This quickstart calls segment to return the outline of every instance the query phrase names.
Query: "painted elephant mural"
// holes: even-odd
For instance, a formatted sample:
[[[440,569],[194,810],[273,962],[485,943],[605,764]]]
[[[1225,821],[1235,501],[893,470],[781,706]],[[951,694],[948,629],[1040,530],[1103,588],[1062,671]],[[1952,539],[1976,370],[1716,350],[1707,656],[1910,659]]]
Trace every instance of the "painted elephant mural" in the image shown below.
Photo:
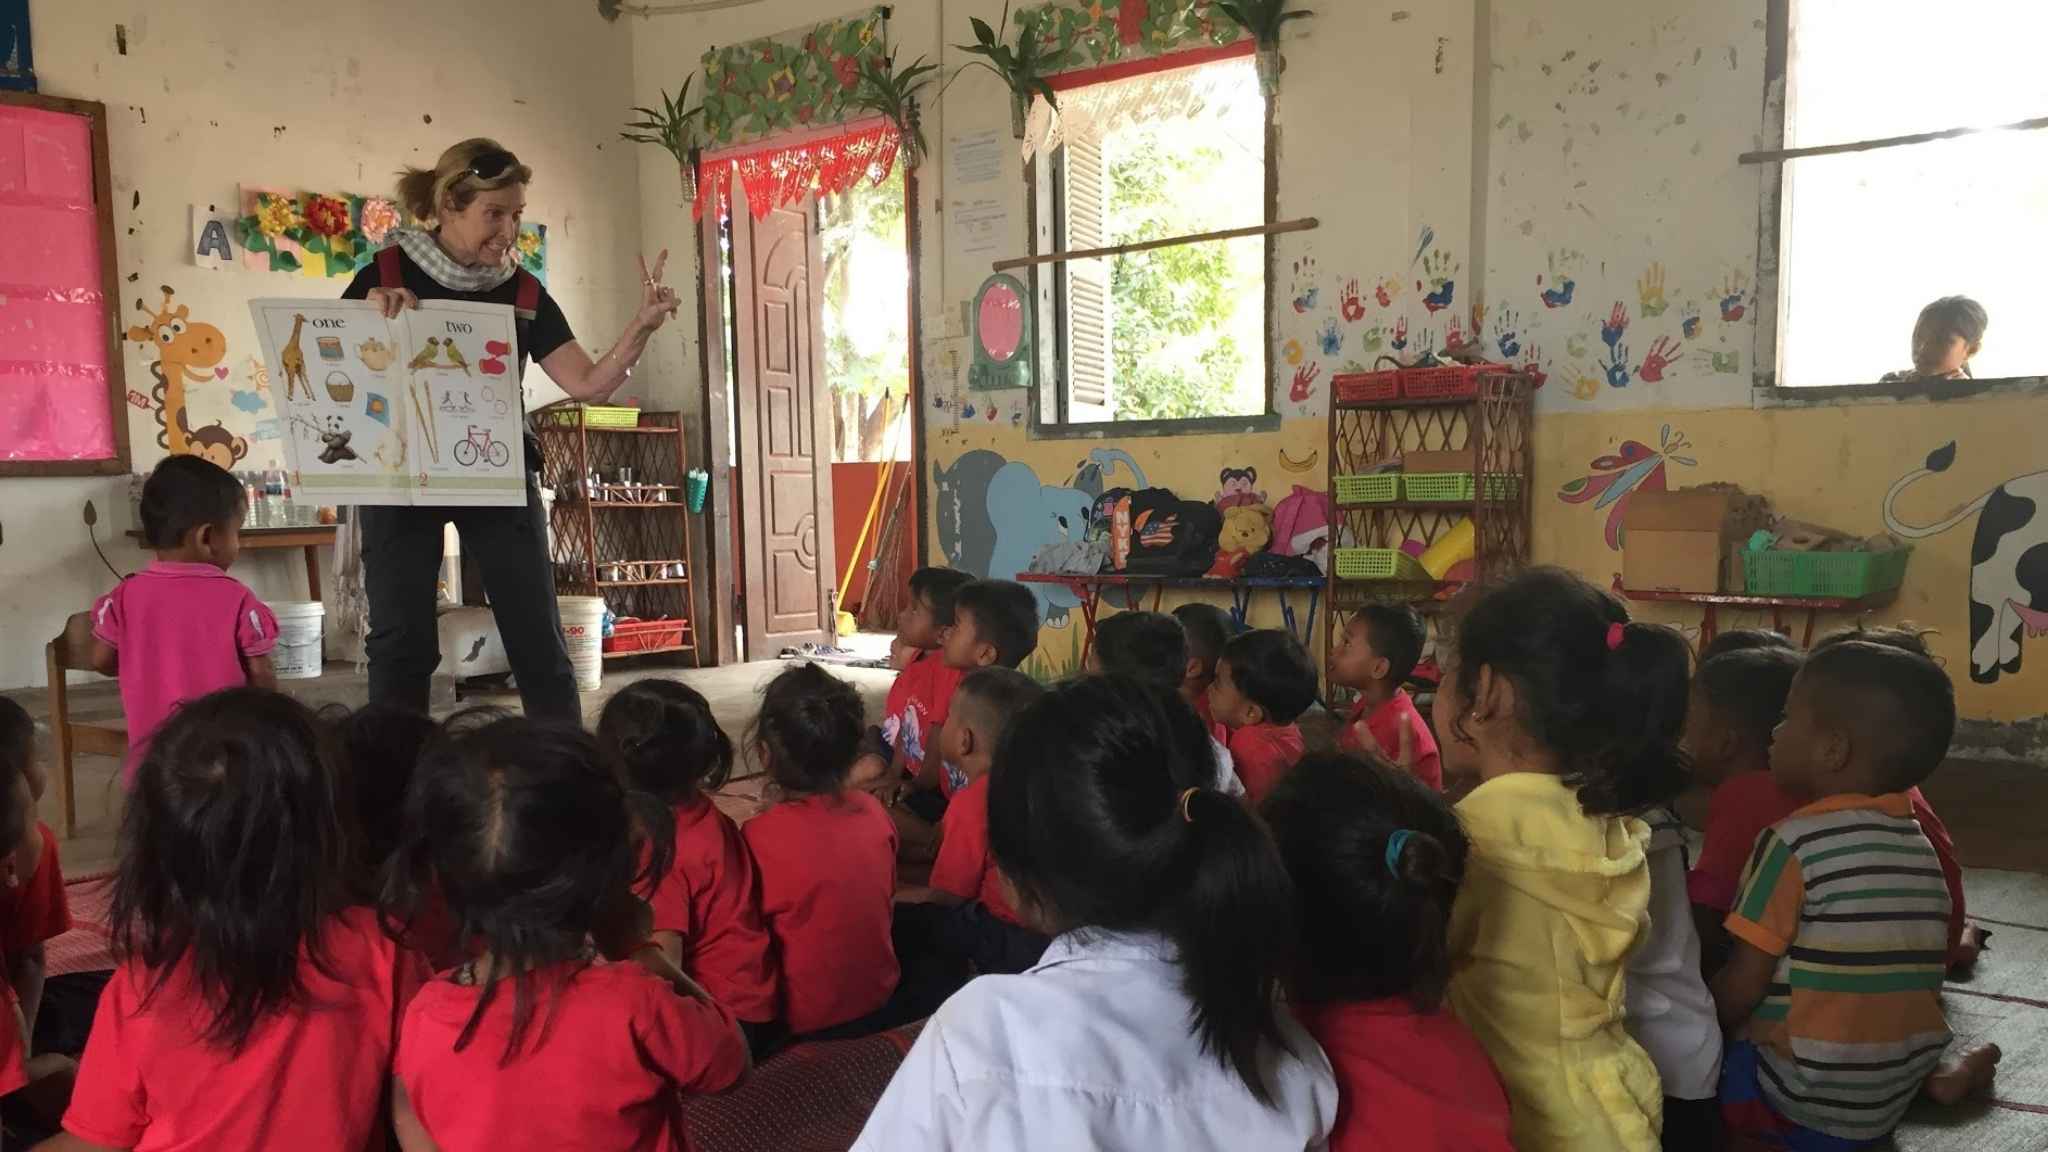
[[[1130,473],[1129,487],[1146,487],[1144,470],[1127,451],[1106,448],[1092,450],[1064,485],[1045,484],[1030,465],[981,449],[965,452],[948,466],[934,468],[938,538],[949,565],[985,578],[1011,579],[1027,569],[1033,557],[1045,546],[1079,539],[1087,533],[1090,509],[1120,467]],[[1067,588],[1034,584],[1042,621],[1060,624],[1079,601]]]
[[[1979,517],[1971,551],[1970,624],[1970,673],[1974,682],[1988,684],[2020,670],[2023,637],[2048,637],[2048,470],[2017,476],[1983,494],[1933,525],[1905,525],[1895,514],[1894,505],[1906,488],[1926,476],[1944,472],[1956,461],[1956,446],[1953,442],[1931,453],[1922,467],[1902,476],[1885,496],[1883,515],[1889,532],[1906,539],[1920,539],[1946,532],[1972,516]]]

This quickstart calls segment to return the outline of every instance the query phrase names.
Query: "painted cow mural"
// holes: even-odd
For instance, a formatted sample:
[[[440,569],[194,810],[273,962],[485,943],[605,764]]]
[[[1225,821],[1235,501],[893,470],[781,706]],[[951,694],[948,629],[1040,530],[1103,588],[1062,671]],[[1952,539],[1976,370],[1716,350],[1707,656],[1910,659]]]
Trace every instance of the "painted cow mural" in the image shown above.
[[[1953,442],[1930,454],[1922,467],[1901,477],[1886,495],[1883,520],[1893,534],[1906,539],[1920,539],[1946,532],[1972,516],[1979,517],[1971,551],[1970,624],[1970,674],[1974,682],[1989,684],[2020,670],[2023,638],[2048,636],[2048,470],[2017,476],[1983,494],[1936,523],[1922,526],[1901,523],[1893,507],[1906,488],[1926,476],[1944,472],[1956,461],[1956,446]]]
[[[1121,449],[1094,449],[1077,466],[1073,478],[1063,485],[1044,484],[1031,466],[988,450],[971,450],[934,472],[938,540],[948,565],[987,579],[1014,579],[1045,546],[1082,539],[1095,499],[1110,486],[1108,479],[1120,466],[1132,476],[1129,487],[1145,487],[1145,474],[1135,459]],[[1043,621],[1060,624],[1079,601],[1070,590],[1060,586],[1032,585]]]

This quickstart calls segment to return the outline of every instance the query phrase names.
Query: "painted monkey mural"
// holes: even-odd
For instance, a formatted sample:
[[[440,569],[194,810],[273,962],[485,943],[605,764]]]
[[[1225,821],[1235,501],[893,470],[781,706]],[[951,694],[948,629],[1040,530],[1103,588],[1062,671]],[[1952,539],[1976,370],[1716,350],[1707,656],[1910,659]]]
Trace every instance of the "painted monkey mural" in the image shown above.
[[[1907,488],[1925,477],[1946,472],[1957,458],[1957,445],[1952,442],[1929,454],[1923,466],[1902,476],[1887,493],[1882,510],[1888,531],[1904,539],[1921,539],[1944,533],[1972,516],[1979,517],[1971,549],[1970,622],[1970,672],[1973,682],[1989,684],[2021,669],[2023,637],[2048,637],[2048,470],[2011,478],[1930,525],[1907,525],[1896,516],[1895,503]]]
[[[225,359],[227,346],[224,334],[215,325],[190,320],[187,305],[173,307],[174,289],[162,285],[163,303],[153,310],[138,298],[134,308],[148,317],[148,323],[127,328],[126,339],[155,349],[156,357],[148,369],[158,382],[152,392],[158,426],[157,443],[174,456],[202,451],[189,424],[186,411],[186,390],[188,383],[200,383],[226,376],[225,368],[214,371]]]
[[[1031,465],[1007,459],[994,451],[978,449],[964,453],[947,466],[934,468],[938,538],[948,565],[987,579],[1014,579],[1045,546],[1078,541],[1086,535],[1095,499],[1113,485],[1108,480],[1122,466],[1132,478],[1124,486],[1142,488],[1148,485],[1141,465],[1122,449],[1094,449],[1077,465],[1073,477],[1064,485],[1044,484]],[[1080,602],[1070,590],[1060,586],[1032,585],[1043,622],[1060,623]]]

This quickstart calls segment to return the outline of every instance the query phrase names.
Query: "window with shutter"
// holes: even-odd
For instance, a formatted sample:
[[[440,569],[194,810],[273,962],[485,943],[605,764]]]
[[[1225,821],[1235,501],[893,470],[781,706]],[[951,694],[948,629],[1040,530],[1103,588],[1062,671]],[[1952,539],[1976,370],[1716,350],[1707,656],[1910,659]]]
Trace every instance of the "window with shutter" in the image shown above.
[[[1070,422],[1097,422],[1113,418],[1112,394],[1114,366],[1111,353],[1114,311],[1112,296],[1112,263],[1108,258],[1072,261],[1062,265],[1064,304],[1062,320]],[[1065,146],[1061,171],[1061,193],[1065,210],[1065,238],[1069,250],[1108,247],[1108,190],[1103,151],[1099,140],[1069,138]]]
[[[1273,412],[1264,313],[1271,243],[1256,237],[1230,241],[1199,241],[1146,251],[1062,261],[1038,268],[1037,289],[1046,324],[1037,423],[1042,427],[1140,421],[1152,423],[1259,416]],[[1243,227],[1265,222],[1267,104],[1248,56],[1061,89],[1058,146],[1039,154],[1035,166],[1036,250],[1042,253],[1097,250]]]

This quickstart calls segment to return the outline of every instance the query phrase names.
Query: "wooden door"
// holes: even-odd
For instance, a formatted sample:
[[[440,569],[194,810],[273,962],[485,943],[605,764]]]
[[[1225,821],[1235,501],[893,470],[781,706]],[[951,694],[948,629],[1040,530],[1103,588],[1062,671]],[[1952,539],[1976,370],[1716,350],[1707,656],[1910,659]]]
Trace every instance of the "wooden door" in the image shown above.
[[[832,639],[836,588],[831,502],[829,387],[822,374],[821,300],[813,293],[818,256],[814,199],[778,210],[757,221],[739,204],[734,205],[733,238],[736,393],[743,549],[746,659],[774,659],[784,647]]]

